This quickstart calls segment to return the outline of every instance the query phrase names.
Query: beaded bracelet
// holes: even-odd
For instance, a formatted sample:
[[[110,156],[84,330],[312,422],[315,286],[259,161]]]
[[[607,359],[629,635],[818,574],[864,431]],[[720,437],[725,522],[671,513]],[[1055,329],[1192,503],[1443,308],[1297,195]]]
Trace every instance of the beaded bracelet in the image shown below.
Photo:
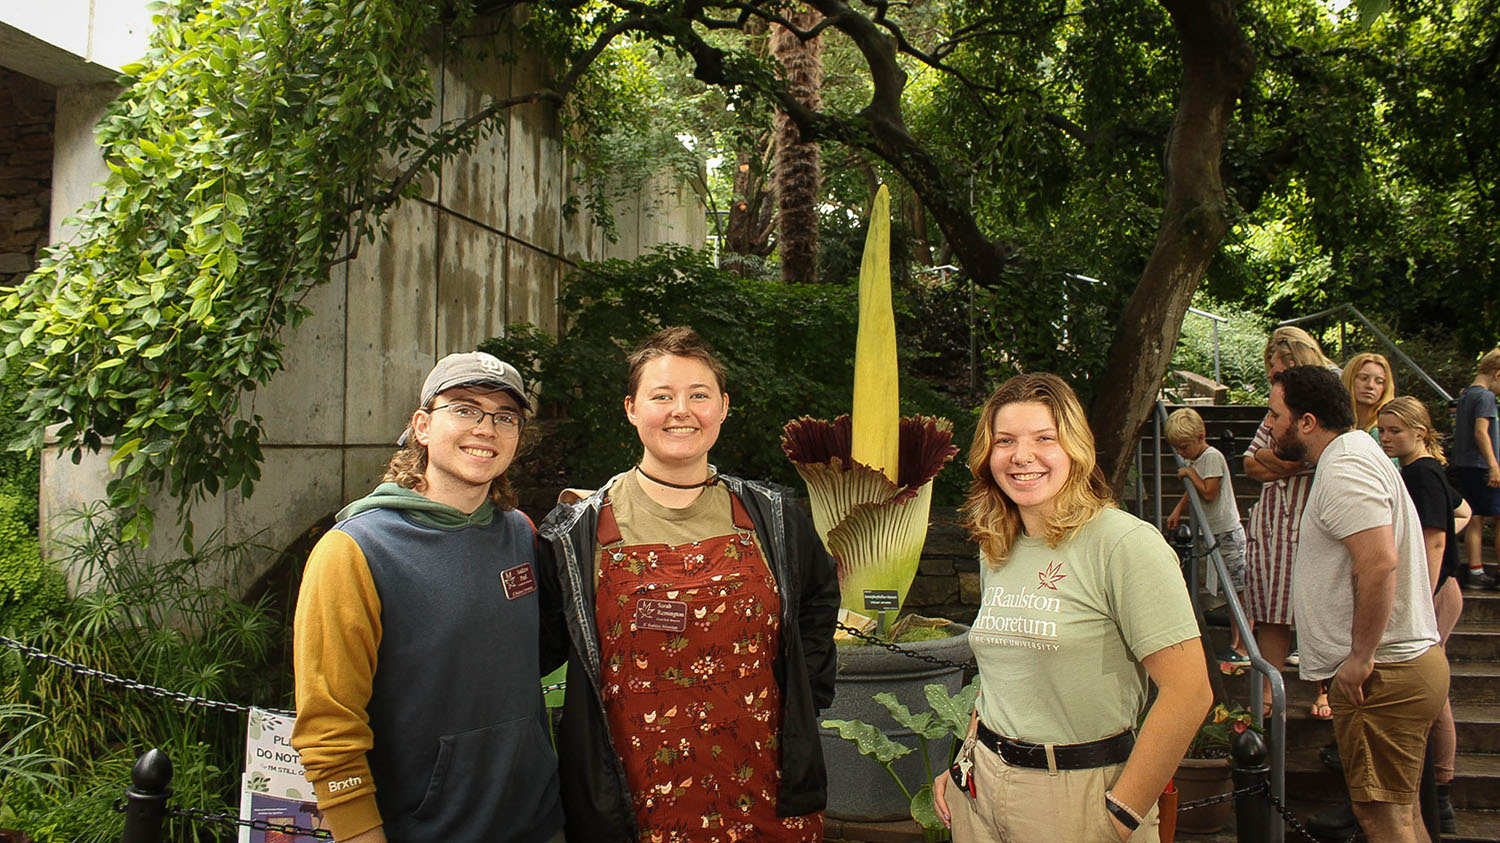
[[[1105,795],[1107,810],[1130,831],[1138,830],[1143,818],[1127,805],[1115,798],[1112,791],[1106,790]]]

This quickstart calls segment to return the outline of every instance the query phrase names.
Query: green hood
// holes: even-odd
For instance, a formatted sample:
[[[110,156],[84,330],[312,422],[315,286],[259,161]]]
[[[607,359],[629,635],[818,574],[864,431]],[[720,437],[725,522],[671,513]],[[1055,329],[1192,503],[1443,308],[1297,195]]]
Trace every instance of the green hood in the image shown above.
[[[493,522],[495,510],[493,502],[487,498],[473,513],[465,513],[455,507],[431,499],[413,490],[404,488],[393,482],[385,482],[380,484],[368,495],[349,504],[338,513],[337,520],[343,520],[366,510],[380,508],[402,511],[410,514],[411,519],[428,526],[450,529],[472,525],[486,526]]]

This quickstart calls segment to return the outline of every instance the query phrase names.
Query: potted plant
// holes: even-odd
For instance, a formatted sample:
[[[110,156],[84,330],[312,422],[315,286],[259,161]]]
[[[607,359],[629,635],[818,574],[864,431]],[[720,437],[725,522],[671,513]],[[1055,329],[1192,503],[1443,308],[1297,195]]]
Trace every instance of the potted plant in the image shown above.
[[[915,736],[919,744],[919,750],[893,739],[891,734],[874,725],[858,720],[825,719],[821,725],[835,731],[865,756],[874,760],[884,768],[908,800],[910,815],[922,828],[925,841],[950,840],[948,830],[937,813],[932,797],[932,782],[937,773],[949,764],[956,742],[963,742],[978,691],[978,685],[972,682],[955,695],[950,697],[944,684],[927,684],[923,690],[931,711],[916,715],[890,693],[877,694],[874,699],[906,733]],[[913,787],[895,767],[896,761],[919,751],[922,764],[921,781]],[[934,747],[930,743],[945,738],[949,740]]]
[[[1181,804],[1231,792],[1232,782],[1229,760],[1231,744],[1235,736],[1248,730],[1259,731],[1252,713],[1242,706],[1229,706],[1218,702],[1209,712],[1190,744],[1173,780]],[[1233,806],[1229,800],[1211,806],[1178,812],[1176,830],[1194,833],[1210,833],[1219,831],[1229,823]]]
[[[919,565],[928,525],[933,478],[956,453],[949,421],[921,416],[900,419],[895,328],[889,274],[889,195],[883,185],[876,194],[861,269],[852,413],[830,421],[802,417],[785,425],[782,448],[807,484],[815,527],[838,567],[844,622],[857,628],[872,617],[875,632],[889,640]],[[936,657],[933,664],[875,647],[839,647],[839,689],[827,714],[831,719],[868,720],[880,714],[874,696],[888,692],[908,706],[919,701],[925,682],[941,681],[952,694],[962,683],[961,667],[944,665],[968,660],[967,627],[943,621],[927,624],[926,641],[908,646]],[[865,764],[834,732],[825,729],[823,744],[829,771],[829,815],[848,819],[869,820],[899,819],[907,813],[909,798],[888,783],[869,788],[852,771]],[[931,626],[946,627],[957,635],[933,639]],[[918,773],[914,760],[907,759],[906,776]]]

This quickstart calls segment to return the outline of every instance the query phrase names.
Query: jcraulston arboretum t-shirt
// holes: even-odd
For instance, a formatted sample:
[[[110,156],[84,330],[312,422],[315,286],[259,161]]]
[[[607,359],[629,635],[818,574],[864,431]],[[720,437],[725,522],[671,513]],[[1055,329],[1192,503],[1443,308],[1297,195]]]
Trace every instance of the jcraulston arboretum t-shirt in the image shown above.
[[[969,639],[981,672],[980,717],[988,728],[1004,736],[1035,743],[1078,743],[1104,738],[1135,727],[1146,696],[1147,674],[1140,660],[1166,647],[1200,636],[1176,555],[1155,528],[1119,510],[1108,508],[1054,549],[1041,538],[1019,536],[1008,559],[997,569],[981,558],[981,598]]]

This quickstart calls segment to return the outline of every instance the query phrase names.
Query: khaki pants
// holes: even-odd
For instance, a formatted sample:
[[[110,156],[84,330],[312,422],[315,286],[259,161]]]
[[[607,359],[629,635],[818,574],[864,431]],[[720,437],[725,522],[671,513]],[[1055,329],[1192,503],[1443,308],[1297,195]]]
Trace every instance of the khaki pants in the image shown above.
[[[1103,796],[1118,777],[1124,764],[1089,769],[1061,770],[1054,776],[1048,770],[1008,766],[990,749],[979,745],[974,750],[974,778],[977,796],[973,799],[950,782],[947,789],[954,843],[1117,843],[1118,839]],[[1153,805],[1128,843],[1159,843],[1157,806]]]

